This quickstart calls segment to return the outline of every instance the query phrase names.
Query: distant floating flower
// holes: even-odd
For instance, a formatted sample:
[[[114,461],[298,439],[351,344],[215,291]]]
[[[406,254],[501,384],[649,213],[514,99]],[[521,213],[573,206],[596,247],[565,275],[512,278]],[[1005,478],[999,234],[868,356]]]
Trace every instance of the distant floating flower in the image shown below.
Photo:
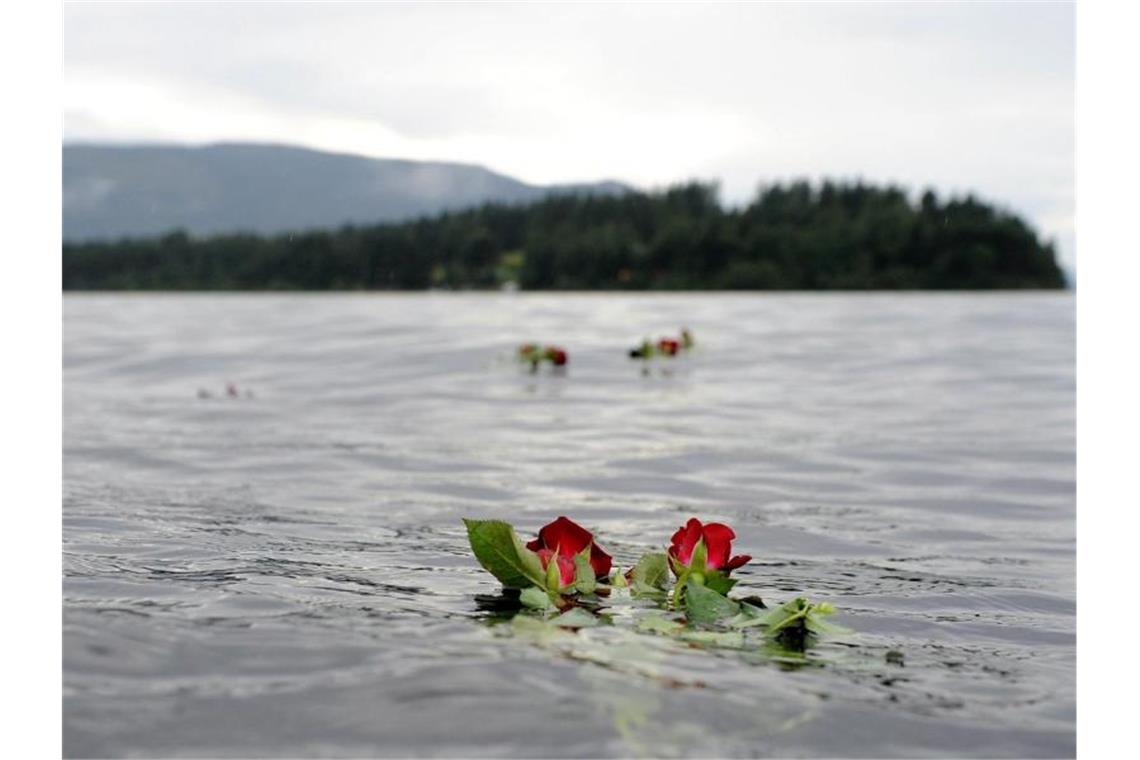
[[[567,362],[567,354],[565,350],[559,347],[547,347],[545,355],[555,366],[564,366]]]
[[[643,340],[641,344],[629,350],[628,354],[630,358],[647,359],[657,356],[675,357],[683,350],[691,349],[695,344],[695,340],[691,332],[686,328],[682,328],[680,338],[662,337],[654,344],[647,339]]]
[[[537,369],[541,362],[548,361],[554,366],[560,367],[566,365],[568,361],[568,354],[562,347],[550,345],[542,347],[532,343],[527,343],[519,346],[517,354],[519,360],[531,364],[532,371]]]

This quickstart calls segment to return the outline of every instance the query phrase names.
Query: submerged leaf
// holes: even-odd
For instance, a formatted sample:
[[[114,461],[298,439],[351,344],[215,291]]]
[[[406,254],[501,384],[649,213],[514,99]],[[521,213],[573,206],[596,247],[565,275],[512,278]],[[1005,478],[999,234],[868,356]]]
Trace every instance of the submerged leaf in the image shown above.
[[[571,607],[570,609],[556,617],[551,622],[555,625],[566,628],[583,628],[596,626],[600,624],[600,620],[595,615],[580,607]]]
[[[528,608],[542,610],[557,608],[547,591],[537,587],[532,586],[522,590],[519,597],[519,601]]]
[[[745,642],[744,635],[741,631],[711,631],[703,630],[695,631],[689,630],[680,633],[679,638],[686,642],[718,647],[739,649],[743,647]]]
[[[680,622],[663,617],[659,615],[652,615],[641,618],[637,623],[638,632],[657,633],[669,635],[677,633],[684,629],[684,625]]]

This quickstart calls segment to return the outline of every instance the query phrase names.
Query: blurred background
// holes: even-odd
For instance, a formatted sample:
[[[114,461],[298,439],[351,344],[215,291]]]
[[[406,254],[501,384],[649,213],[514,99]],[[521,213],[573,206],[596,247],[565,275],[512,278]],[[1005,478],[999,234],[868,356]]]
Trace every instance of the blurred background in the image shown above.
[[[498,287],[784,289],[1054,287],[1075,282],[1073,214],[1074,10],[1068,3],[698,4],[577,6],[572,4],[69,4],[65,10],[64,287],[181,289]],[[79,245],[126,237],[152,239],[136,247]],[[444,220],[438,214],[484,206],[491,207]]]

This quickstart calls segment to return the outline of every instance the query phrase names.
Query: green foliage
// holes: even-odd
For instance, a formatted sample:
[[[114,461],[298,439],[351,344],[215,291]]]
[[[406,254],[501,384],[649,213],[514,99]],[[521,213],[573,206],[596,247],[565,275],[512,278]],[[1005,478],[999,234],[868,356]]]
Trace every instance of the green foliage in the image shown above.
[[[519,599],[523,606],[531,609],[542,610],[551,610],[557,607],[548,592],[536,586],[529,586],[521,591]]]
[[[707,587],[720,594],[725,595],[737,584],[736,580],[718,571],[707,571],[705,575],[704,585]]]
[[[706,625],[720,622],[732,618],[741,612],[741,605],[717,592],[692,578],[685,582],[684,591],[684,606],[688,623],[695,625]]]
[[[588,545],[574,557],[575,571],[575,582],[572,587],[578,592],[584,594],[593,594],[596,588],[596,575],[590,563],[591,546]],[[556,563],[551,562],[551,567]]]
[[[601,624],[602,620],[596,615],[587,610],[580,607],[571,607],[566,611],[554,618],[551,622],[560,627],[576,629],[581,628],[593,627]]]
[[[760,619],[770,635],[775,635],[787,631],[810,632],[816,634],[839,633],[847,632],[847,629],[826,622],[822,618],[835,612],[834,606],[829,603],[811,603],[802,595],[770,611]]]
[[[652,594],[664,592],[667,587],[669,572],[666,554],[661,552],[650,552],[643,555],[633,569],[632,576],[632,586],[635,591],[642,594]]]
[[[63,251],[64,289],[149,290],[201,290],[493,288],[512,281],[527,289],[941,289],[1058,288],[1065,284],[1051,244],[1042,242],[1024,220],[969,197],[941,200],[929,191],[915,204],[899,188],[825,182],[817,187],[799,182],[767,187],[745,208],[725,210],[718,204],[715,186],[692,183],[657,192],[610,196],[558,195],[527,205],[488,204],[471,210],[401,223],[273,236],[234,234],[197,239],[178,232],[155,238],[64,244]]]
[[[637,623],[637,631],[645,633],[654,633],[666,635],[673,635],[679,633],[685,629],[684,623],[663,617],[659,615],[654,614],[640,618]]]
[[[506,522],[495,520],[478,520],[464,519],[472,551],[482,566],[508,588],[525,588],[534,584],[542,588],[546,586],[546,575],[542,569],[539,557],[524,546],[512,527]],[[551,562],[550,567],[555,568],[555,577],[557,577],[556,563]]]

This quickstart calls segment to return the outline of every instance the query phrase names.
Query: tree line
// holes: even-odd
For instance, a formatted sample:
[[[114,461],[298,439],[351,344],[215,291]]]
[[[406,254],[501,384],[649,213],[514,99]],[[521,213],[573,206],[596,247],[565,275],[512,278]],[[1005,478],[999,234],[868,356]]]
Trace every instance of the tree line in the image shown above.
[[[82,290],[273,290],[495,288],[514,283],[523,289],[749,289],[772,290],[1061,288],[1065,281],[1052,243],[1045,242],[1019,217],[969,196],[940,199],[930,190],[913,202],[900,187],[834,182],[776,184],[761,189],[753,201],[740,209],[721,206],[715,184],[691,182],[660,191],[605,195],[557,195],[526,205],[491,204],[413,221],[276,235],[228,234],[194,239],[179,230],[154,238],[63,244],[63,288]]]

